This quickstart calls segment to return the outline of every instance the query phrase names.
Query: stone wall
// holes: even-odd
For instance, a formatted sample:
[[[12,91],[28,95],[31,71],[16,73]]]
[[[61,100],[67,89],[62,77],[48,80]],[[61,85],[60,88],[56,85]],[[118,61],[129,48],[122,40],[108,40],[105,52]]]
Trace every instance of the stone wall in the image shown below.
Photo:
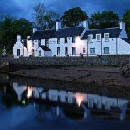
[[[105,56],[89,57],[82,57],[84,56],[76,57],[28,57],[24,58],[26,57],[22,57],[18,59],[16,59],[10,58],[9,61],[10,65],[29,65],[36,66],[34,65],[45,66],[68,66],[72,65],[70,66],[77,65],[75,66],[84,65],[121,65],[129,63],[130,57],[130,55],[117,55],[119,56],[112,55],[108,55],[110,56]]]

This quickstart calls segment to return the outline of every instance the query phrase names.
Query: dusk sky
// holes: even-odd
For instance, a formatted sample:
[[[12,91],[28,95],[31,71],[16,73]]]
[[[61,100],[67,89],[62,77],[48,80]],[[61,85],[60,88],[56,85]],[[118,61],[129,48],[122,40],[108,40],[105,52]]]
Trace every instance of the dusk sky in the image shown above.
[[[121,16],[125,10],[130,9],[130,0],[0,0],[0,15],[10,15],[18,17],[18,18],[23,17],[31,20],[32,18],[32,8],[37,4],[40,2],[44,3],[47,8],[56,10],[57,12],[61,14],[66,10],[73,7],[80,7],[88,13],[88,15],[89,15],[94,12],[98,11],[107,10],[112,10],[116,12]]]

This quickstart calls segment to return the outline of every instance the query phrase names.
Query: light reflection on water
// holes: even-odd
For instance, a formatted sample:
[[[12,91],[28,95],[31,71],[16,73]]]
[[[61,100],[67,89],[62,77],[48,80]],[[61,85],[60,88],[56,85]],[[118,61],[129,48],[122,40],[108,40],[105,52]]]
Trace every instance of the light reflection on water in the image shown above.
[[[33,128],[32,126],[39,128],[39,125],[41,126],[40,128],[43,129],[44,124],[44,128],[50,130],[49,128],[52,128],[56,126],[61,130],[63,128],[68,130],[69,129],[74,130],[78,129],[82,130],[85,125],[85,130],[88,128],[88,130],[100,128],[99,130],[103,130],[108,127],[112,130],[113,126],[109,123],[116,120],[116,125],[119,130],[121,126],[120,122],[124,123],[125,122],[130,120],[130,104],[129,100],[125,99],[111,97],[103,96],[97,94],[93,94],[77,92],[72,92],[60,90],[50,89],[45,89],[42,85],[38,87],[31,85],[25,84],[27,85],[22,85],[17,82],[14,82],[7,86],[0,87],[0,124],[0,130],[5,130],[9,128],[11,130],[29,128]],[[105,122],[107,127],[103,126]],[[66,128],[67,124],[70,126]],[[96,121],[100,122],[99,125]],[[110,122],[106,123],[106,120]],[[102,126],[102,129],[100,127]],[[97,124],[97,128],[96,125]],[[115,126],[114,129],[115,130]]]
[[[13,87],[18,97],[19,102],[22,101],[24,105],[26,102],[24,101],[22,96],[27,97],[27,99],[41,99],[45,101],[56,102],[63,104],[70,104],[73,106],[78,105],[76,106],[83,109],[84,117],[89,117],[84,115],[90,115],[90,111],[88,114],[88,110],[89,108],[92,112],[92,114],[97,112],[101,113],[102,111],[108,113],[106,114],[110,114],[112,112],[118,113],[118,117],[120,120],[124,120],[126,117],[126,112],[128,107],[129,101],[124,99],[114,98],[107,97],[94,94],[88,94],[76,92],[69,92],[57,90],[46,90],[42,87],[38,87],[22,86],[18,85],[18,83],[14,82],[13,85]],[[59,108],[56,108],[57,115],[59,115],[58,109],[60,112]]]

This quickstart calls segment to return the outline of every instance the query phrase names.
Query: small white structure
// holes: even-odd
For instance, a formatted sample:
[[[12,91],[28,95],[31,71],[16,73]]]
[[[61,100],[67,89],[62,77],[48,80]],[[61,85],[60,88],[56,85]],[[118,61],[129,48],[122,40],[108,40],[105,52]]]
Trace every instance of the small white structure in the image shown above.
[[[22,56],[24,57],[33,56],[40,57],[47,56],[51,56],[52,54],[51,55],[51,50],[46,46],[39,44],[39,41],[37,40],[34,41],[28,37],[27,40],[22,40],[20,35],[17,36],[17,41],[13,48],[13,52],[14,58],[18,58]]]
[[[80,25],[81,26],[75,27],[61,28],[61,22],[57,21],[56,24],[56,28],[51,30],[39,30],[35,28],[33,28],[33,32],[32,36],[27,37],[27,39],[22,41],[21,36],[17,36],[17,41],[13,48],[13,54],[15,58],[19,58],[21,56],[27,57],[31,55],[38,57],[49,56],[68,56],[66,55],[72,56],[76,56],[85,55],[89,56],[106,55],[121,55],[130,54],[130,41],[127,36],[125,29],[125,24],[124,22],[120,22],[119,27],[102,29],[89,29],[88,23],[87,21],[83,21]]]

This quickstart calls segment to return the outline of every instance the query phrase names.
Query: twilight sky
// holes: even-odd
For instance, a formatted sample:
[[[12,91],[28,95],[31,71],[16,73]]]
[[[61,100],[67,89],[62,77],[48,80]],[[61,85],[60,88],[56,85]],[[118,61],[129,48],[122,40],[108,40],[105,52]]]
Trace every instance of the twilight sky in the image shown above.
[[[56,10],[57,12],[61,14],[66,10],[73,7],[80,7],[84,10],[90,15],[92,13],[97,11],[108,10],[112,10],[116,12],[121,16],[125,10],[130,9],[130,0],[0,0],[0,15],[6,15],[6,14],[18,17],[24,17],[31,20],[32,18],[32,9],[36,4],[40,2],[44,3],[47,8]]]

